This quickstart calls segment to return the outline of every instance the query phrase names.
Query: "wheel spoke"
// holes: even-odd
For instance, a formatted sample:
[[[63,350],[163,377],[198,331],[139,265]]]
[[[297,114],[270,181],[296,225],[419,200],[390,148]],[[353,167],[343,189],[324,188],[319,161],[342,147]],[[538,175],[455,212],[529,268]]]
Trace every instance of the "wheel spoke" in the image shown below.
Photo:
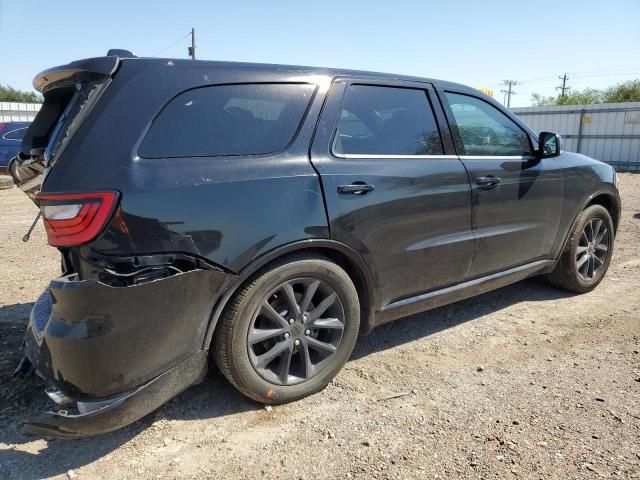
[[[603,227],[599,234],[600,235],[597,235],[595,240],[594,241],[595,244],[601,244],[604,238],[607,234],[608,233],[606,227]]]
[[[309,313],[308,317],[308,321],[312,322],[321,317],[323,313],[325,313],[328,308],[336,301],[337,297],[335,293],[332,293],[321,302]]]
[[[591,278],[594,276],[594,265],[595,263],[592,256],[590,256],[588,262],[587,275],[590,279]]]
[[[269,329],[259,329],[253,328],[250,333],[248,338],[250,346],[283,334],[285,333],[285,328]]]
[[[256,365],[260,368],[264,368],[270,363],[277,357],[282,354],[285,350],[290,348],[290,342],[284,341],[276,344],[269,350],[263,354],[256,357]]]
[[[282,289],[284,293],[287,300],[287,303],[289,307],[289,312],[288,312],[290,316],[297,316],[300,312],[300,308],[295,298],[295,294],[293,289],[290,283],[287,283],[283,285]]]
[[[593,220],[587,224],[588,228],[589,229],[585,229],[587,236],[587,237],[590,242],[593,240],[594,236],[594,224]]]
[[[288,323],[285,318],[281,315],[269,304],[267,300],[264,300],[263,304],[262,304],[260,312],[273,322],[277,324],[282,327],[288,327]]]
[[[589,239],[586,230],[586,226],[582,233],[581,232],[580,243],[584,244],[588,244],[589,243]]]
[[[596,242],[595,241],[598,237],[603,223],[600,219],[594,219],[592,222],[592,241],[593,239],[595,244]]]
[[[596,250],[607,252],[608,250],[608,245],[606,244],[602,243],[595,246]]]
[[[579,257],[580,255],[588,250],[588,247],[586,246],[582,246],[578,245],[576,249],[576,256]]]
[[[594,255],[593,258],[599,265],[603,265],[604,263],[605,262],[596,255]]]
[[[322,319],[317,319],[311,322],[309,326],[312,328],[329,329],[342,330],[344,329],[344,325],[339,319],[335,318],[320,318]]]
[[[293,350],[289,344],[289,347],[284,353],[281,357],[280,361],[279,370],[279,378],[283,384],[287,384],[288,380]]]
[[[302,348],[299,350],[301,362],[305,373],[305,378],[310,378],[315,372],[315,368],[311,361],[310,354],[307,342],[302,342]]]
[[[323,351],[332,353],[336,351],[336,347],[331,344],[318,340],[312,337],[307,337],[307,345],[319,351]]]
[[[588,254],[584,254],[577,262],[577,269],[580,270],[588,260],[589,259],[589,255]]]
[[[318,287],[320,284],[320,280],[315,280],[307,286],[304,296],[300,304],[300,311],[304,313],[308,308],[312,299],[316,292]]]

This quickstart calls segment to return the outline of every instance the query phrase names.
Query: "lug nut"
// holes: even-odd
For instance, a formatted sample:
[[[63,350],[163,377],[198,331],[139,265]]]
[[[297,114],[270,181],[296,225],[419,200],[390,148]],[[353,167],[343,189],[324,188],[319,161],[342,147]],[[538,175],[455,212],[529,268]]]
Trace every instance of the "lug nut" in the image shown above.
[[[292,317],[290,320],[289,318],[289,324],[291,324],[295,323],[295,321]]]
[[[294,343],[296,346],[300,344],[300,340],[296,339],[294,342]]]
[[[284,334],[284,338],[287,339],[290,337],[290,333],[286,332]]]
[[[307,315],[303,315],[302,317],[302,321],[305,322],[307,321]]]
[[[305,335],[310,335],[311,333],[312,332],[308,329],[306,330],[305,331]]]

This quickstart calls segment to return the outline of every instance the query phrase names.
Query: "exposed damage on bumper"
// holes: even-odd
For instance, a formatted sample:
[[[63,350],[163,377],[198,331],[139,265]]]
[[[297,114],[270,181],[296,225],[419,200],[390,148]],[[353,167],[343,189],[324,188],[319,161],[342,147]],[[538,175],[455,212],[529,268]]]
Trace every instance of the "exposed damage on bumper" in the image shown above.
[[[207,351],[201,351],[188,359],[134,390],[114,397],[110,399],[91,402],[77,402],[78,413],[70,413],[66,410],[44,412],[30,418],[25,422],[22,430],[25,434],[71,438],[91,436],[110,432],[132,423],[148,414],[193,384],[198,382],[207,372]]]
[[[195,269],[139,284],[126,282],[127,286],[111,286],[94,279],[80,281],[75,273],[53,280],[33,307],[25,336],[26,362],[18,368],[24,372],[31,365],[48,386],[47,393],[58,405],[59,411],[42,413],[25,421],[25,433],[69,437],[94,435],[111,431],[131,423],[147,414],[203,377],[207,368],[207,352],[203,342],[213,306],[233,275],[217,269]]]

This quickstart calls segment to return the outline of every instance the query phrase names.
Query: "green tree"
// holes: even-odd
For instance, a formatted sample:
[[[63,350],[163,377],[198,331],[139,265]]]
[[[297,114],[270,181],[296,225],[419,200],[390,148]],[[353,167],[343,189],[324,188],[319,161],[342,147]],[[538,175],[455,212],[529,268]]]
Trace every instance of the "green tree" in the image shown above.
[[[609,103],[634,102],[640,102],[640,79],[636,79],[630,81],[624,82],[608,88],[603,93],[603,103]]]
[[[40,103],[44,100],[41,95],[35,92],[28,92],[15,89],[9,86],[5,86],[0,83],[0,101],[11,102],[36,103]]]
[[[570,91],[563,97],[559,96],[556,101],[556,105],[579,105],[603,103],[603,92],[600,90],[591,88],[587,88],[583,90]]]
[[[556,98],[552,96],[545,97],[545,96],[537,93],[533,93],[531,96],[531,101],[533,106],[538,106],[555,105],[556,103]]]
[[[606,103],[640,102],[640,79],[635,79],[618,84],[602,90],[591,88],[580,90],[569,91],[564,97],[559,96],[555,97],[550,96],[546,97],[537,93],[531,94],[531,101],[533,106],[555,105],[578,105]]]

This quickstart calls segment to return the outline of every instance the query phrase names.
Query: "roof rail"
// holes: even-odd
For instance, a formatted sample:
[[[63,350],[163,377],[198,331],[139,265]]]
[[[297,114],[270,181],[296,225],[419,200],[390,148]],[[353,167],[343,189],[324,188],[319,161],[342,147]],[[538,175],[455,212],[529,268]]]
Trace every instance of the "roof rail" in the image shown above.
[[[122,58],[134,58],[138,56],[134,54],[134,53],[128,50],[124,49],[111,49],[107,51],[107,56],[116,56]]]

